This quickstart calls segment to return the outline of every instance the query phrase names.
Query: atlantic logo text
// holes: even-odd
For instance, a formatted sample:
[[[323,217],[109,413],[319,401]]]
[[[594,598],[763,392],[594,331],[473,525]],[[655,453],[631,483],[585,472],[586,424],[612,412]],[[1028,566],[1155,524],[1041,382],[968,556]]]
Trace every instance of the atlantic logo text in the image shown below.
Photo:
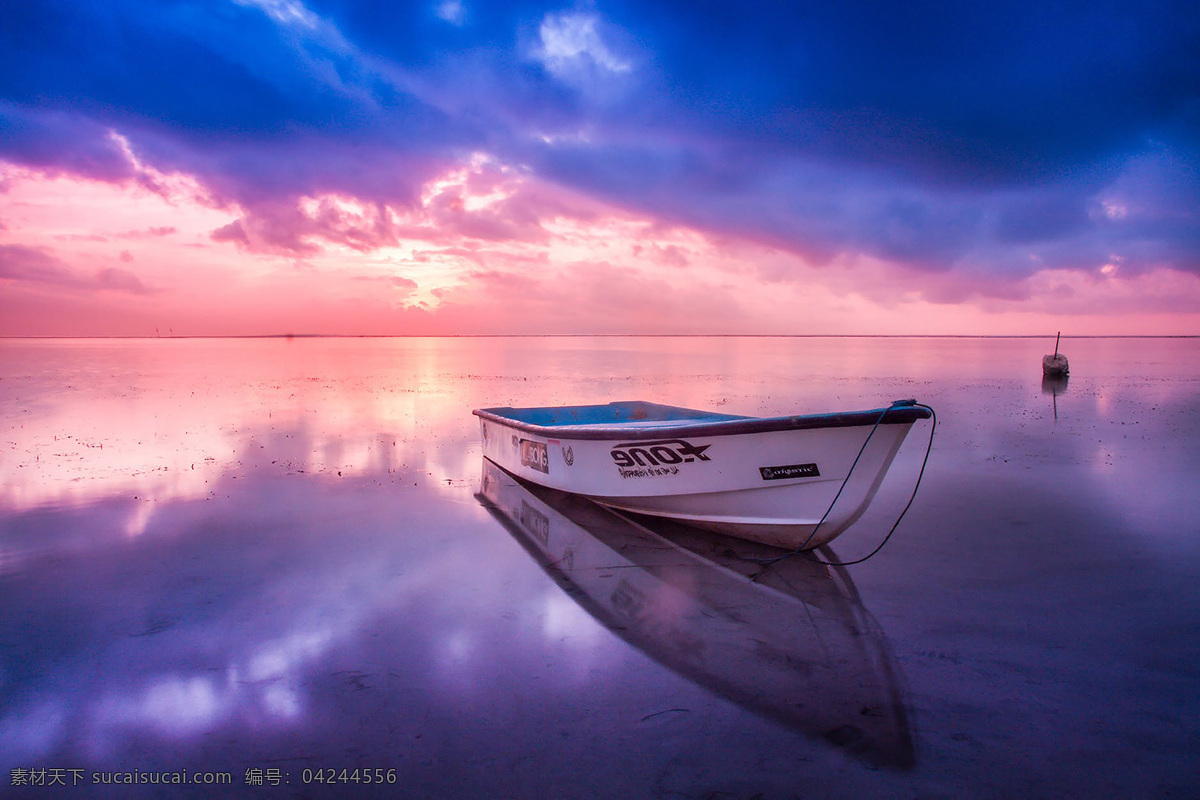
[[[711,460],[704,452],[712,445],[696,445],[680,439],[627,443],[614,446],[611,451],[612,460],[621,468],[650,467]]]

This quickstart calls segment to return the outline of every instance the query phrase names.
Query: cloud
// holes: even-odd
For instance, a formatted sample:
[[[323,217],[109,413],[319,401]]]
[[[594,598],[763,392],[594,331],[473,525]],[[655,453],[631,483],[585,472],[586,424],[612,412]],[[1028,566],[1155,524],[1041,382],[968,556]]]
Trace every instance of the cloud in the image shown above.
[[[260,203],[252,206],[238,219],[213,231],[211,237],[214,241],[234,243],[248,251],[306,256],[315,254],[328,244],[338,244],[362,252],[396,244],[398,240],[394,214],[383,203],[367,204],[348,198],[330,195],[317,198],[302,198],[292,203]]]
[[[456,245],[463,240],[541,242],[547,238],[541,222],[557,214],[588,215],[588,203],[570,199],[569,194],[529,180],[522,171],[475,153],[467,164],[438,176],[419,187],[417,200],[395,202],[373,201],[349,194],[327,193],[272,202],[263,200],[243,204],[241,217],[211,232],[213,241],[232,242],[250,252],[310,255],[332,244],[363,252],[398,246],[403,239]]]
[[[634,49],[630,37],[617,26],[593,12],[572,11],[547,14],[538,25],[536,40],[529,48],[531,57],[552,80],[553,90],[563,87],[570,89],[574,99],[563,98],[561,107],[591,108],[596,113],[626,112],[628,99],[635,94],[640,82],[635,79]]]
[[[154,226],[143,230],[131,230],[115,235],[118,238],[138,240],[143,239],[153,239],[171,236],[179,232],[175,226]]]
[[[1029,298],[1027,279],[1047,269],[1097,274],[1111,263],[1126,278],[1165,269],[1200,273],[1200,101],[1195,64],[1196,17],[1187,3],[1045,8],[1043,4],[844,7],[833,3],[703,8],[675,2],[555,7],[437,2],[395,4],[253,0],[207,5],[64,2],[14,5],[0,31],[0,160],[47,175],[67,174],[142,186],[179,200],[168,177],[188,176],[207,205],[231,212],[210,227],[212,241],[235,244],[249,255],[312,258],[335,248],[362,255],[403,248],[466,255],[515,242],[544,247],[555,214],[576,220],[599,207],[796,257],[746,265],[746,275],[769,283],[805,280],[808,265],[853,276],[856,262],[879,262],[898,280],[876,279],[881,287],[925,280],[931,299]],[[662,269],[690,269],[691,255],[662,249]],[[18,227],[6,208],[8,232]]]
[[[75,290],[104,290],[137,295],[143,295],[152,293],[135,274],[127,270],[113,267],[99,269],[93,277],[86,277],[69,268],[63,261],[41,249],[20,245],[0,245],[0,281],[11,281],[20,283],[65,288]]]
[[[96,277],[96,285],[100,288],[115,291],[143,295],[151,292],[135,274],[127,270],[116,268],[106,268],[98,271]]]
[[[25,281],[37,283],[49,283],[70,284],[78,281],[63,262],[41,249],[19,245],[0,245],[0,280]]]
[[[657,262],[671,267],[682,268],[689,266],[689,260],[681,248],[673,244],[663,246],[653,242],[647,248],[640,244],[634,245],[632,249],[632,254],[639,257],[644,255]]]
[[[309,29],[316,29],[320,23],[320,19],[297,0],[234,0],[237,5],[258,7],[274,21],[284,26],[296,26]]]
[[[105,126],[65,110],[44,111],[24,108],[0,98],[0,157],[7,157],[17,163],[42,170],[50,174],[69,174],[106,181],[119,182],[135,177],[136,169],[119,143]]]
[[[552,74],[570,82],[576,79],[580,73],[596,69],[615,74],[630,72],[632,66],[630,61],[615,54],[604,41],[599,30],[601,22],[596,14],[577,12],[546,15],[538,29],[541,46],[537,56]]]
[[[436,16],[445,21],[457,26],[463,25],[466,18],[466,10],[461,0],[445,0],[436,5],[435,12]]]
[[[405,295],[409,294],[418,288],[417,282],[411,279],[402,276],[390,275],[359,275],[352,278],[356,281],[362,281],[382,284],[390,288],[400,291]]]

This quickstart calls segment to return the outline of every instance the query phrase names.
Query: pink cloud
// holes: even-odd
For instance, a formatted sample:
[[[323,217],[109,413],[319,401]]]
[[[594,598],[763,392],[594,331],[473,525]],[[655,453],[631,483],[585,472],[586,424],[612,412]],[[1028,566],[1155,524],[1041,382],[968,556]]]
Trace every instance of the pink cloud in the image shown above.
[[[1078,332],[1195,332],[1200,324],[1200,278],[1168,269],[1125,276],[1116,262],[1107,270],[1037,269],[1021,280],[968,271],[932,271],[843,254],[824,266],[813,265],[796,252],[677,225],[589,199],[479,156],[427,182],[411,206],[394,206],[343,195],[327,195],[220,208],[186,176],[157,176],[153,190],[131,180],[115,183],[0,170],[8,189],[0,202],[7,229],[0,231],[0,335],[152,335],[155,327],[186,335],[300,333],[358,334],[563,333],[1034,333],[1072,324]]]
[[[357,275],[352,278],[352,280],[376,283],[385,285],[391,288],[410,292],[418,288],[418,284],[413,280],[401,276]]]
[[[132,230],[116,235],[116,238],[131,239],[137,240],[142,239],[164,237],[172,235],[179,231],[173,226],[158,226],[142,230]]]
[[[39,283],[70,283],[75,279],[70,270],[58,259],[48,253],[45,249],[18,245],[0,245],[0,279],[15,281],[25,281]]]
[[[138,276],[130,271],[116,268],[105,268],[96,273],[96,284],[99,288],[108,290],[128,292],[132,294],[147,294],[153,291],[146,287]]]
[[[17,245],[0,245],[0,280],[38,285],[59,287],[70,290],[106,290],[136,294],[146,294],[150,291],[135,274],[127,270],[111,267],[97,270],[92,277],[76,271],[54,256],[41,249]]]

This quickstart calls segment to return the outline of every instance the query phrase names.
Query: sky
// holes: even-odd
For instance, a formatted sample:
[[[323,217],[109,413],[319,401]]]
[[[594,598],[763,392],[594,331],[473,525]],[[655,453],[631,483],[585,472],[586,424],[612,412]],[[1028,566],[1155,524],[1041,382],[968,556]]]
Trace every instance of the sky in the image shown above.
[[[1200,334],[1200,6],[1193,2],[832,3],[518,2],[347,0],[0,0],[0,336],[595,334]]]

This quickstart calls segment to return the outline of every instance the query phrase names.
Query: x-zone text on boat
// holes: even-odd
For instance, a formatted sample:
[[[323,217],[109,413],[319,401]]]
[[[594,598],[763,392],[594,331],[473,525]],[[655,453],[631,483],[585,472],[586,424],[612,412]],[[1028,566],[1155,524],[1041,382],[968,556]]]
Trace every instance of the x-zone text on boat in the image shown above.
[[[683,439],[673,439],[642,442],[637,442],[615,445],[610,452],[615,463],[620,467],[648,466],[667,465],[711,460],[704,452],[712,445],[695,445]]]

